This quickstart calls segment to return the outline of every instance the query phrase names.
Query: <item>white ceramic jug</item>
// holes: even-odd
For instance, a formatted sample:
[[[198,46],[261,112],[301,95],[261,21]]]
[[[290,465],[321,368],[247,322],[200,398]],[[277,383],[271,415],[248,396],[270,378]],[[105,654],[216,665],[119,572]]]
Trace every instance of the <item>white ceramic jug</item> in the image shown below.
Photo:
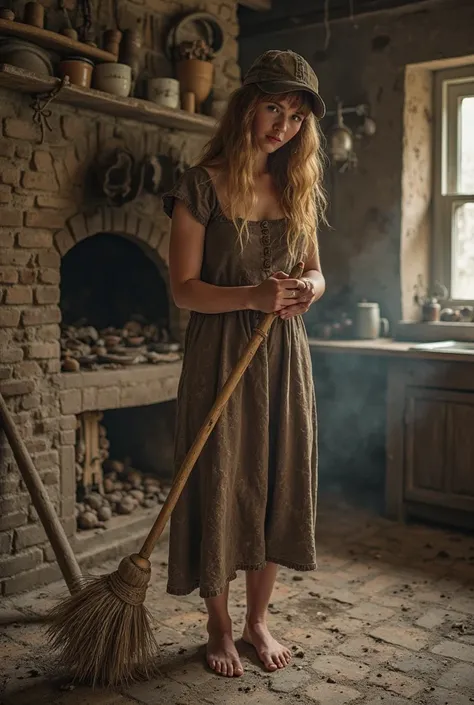
[[[354,333],[356,338],[361,339],[377,339],[380,335],[387,336],[389,331],[389,324],[387,318],[381,318],[379,304],[374,302],[363,302],[358,303],[356,307]]]

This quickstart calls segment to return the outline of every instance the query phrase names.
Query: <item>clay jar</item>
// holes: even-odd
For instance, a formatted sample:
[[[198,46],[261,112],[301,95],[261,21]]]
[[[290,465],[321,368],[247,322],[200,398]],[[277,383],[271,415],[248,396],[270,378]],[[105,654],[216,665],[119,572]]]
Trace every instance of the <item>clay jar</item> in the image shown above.
[[[131,67],[125,64],[113,63],[104,63],[97,66],[94,71],[94,88],[98,89],[116,96],[123,97],[129,96],[131,85]]]
[[[104,46],[104,50],[118,57],[119,53],[119,49],[120,43],[122,37],[122,33],[117,30],[107,30],[103,36]]]
[[[119,56],[119,62],[130,66],[132,70],[132,80],[136,81],[138,74],[140,62],[140,54],[142,43],[142,37],[140,31],[128,29],[123,32],[123,36],[120,43]]]
[[[82,57],[71,57],[59,63],[59,71],[60,77],[69,76],[71,84],[85,88],[89,88],[91,84],[92,73],[94,64],[91,61]]]
[[[39,28],[44,28],[44,6],[37,2],[29,2],[25,5],[24,16],[24,23]]]
[[[148,99],[152,102],[160,106],[175,109],[179,108],[180,102],[180,88],[179,83],[176,79],[170,78],[160,77],[158,78],[153,78],[148,80]]]
[[[194,97],[196,112],[199,112],[201,104],[206,100],[210,93],[213,81],[213,64],[209,61],[205,61],[198,59],[185,59],[178,62],[176,67],[177,77],[180,83],[183,104],[183,108],[192,112],[192,101],[189,100],[191,93]]]

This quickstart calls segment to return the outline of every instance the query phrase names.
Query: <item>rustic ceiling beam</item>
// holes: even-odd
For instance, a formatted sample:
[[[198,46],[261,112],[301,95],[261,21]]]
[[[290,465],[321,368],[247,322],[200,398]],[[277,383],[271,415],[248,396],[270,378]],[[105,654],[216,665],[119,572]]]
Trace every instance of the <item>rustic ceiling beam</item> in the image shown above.
[[[261,11],[267,11],[271,10],[272,0],[241,0],[239,3],[240,5],[252,10]]]
[[[240,37],[246,37],[282,33],[298,29],[306,29],[310,26],[318,25],[324,23],[324,0],[318,0],[312,10],[292,15],[290,10],[283,16],[275,17],[243,16],[240,23]],[[375,12],[405,9],[415,10],[434,4],[437,0],[359,0],[355,5],[354,16],[361,17]],[[350,18],[347,2],[339,0],[331,0],[330,21]]]

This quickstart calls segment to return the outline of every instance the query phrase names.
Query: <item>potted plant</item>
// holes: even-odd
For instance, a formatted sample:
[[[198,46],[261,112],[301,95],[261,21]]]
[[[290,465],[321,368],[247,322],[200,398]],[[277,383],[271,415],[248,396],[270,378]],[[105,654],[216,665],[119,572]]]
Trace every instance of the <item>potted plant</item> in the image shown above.
[[[180,86],[182,98],[182,107],[190,112],[199,112],[202,104],[209,96],[213,83],[213,65],[214,51],[203,39],[192,41],[183,41],[176,48],[176,71]]]

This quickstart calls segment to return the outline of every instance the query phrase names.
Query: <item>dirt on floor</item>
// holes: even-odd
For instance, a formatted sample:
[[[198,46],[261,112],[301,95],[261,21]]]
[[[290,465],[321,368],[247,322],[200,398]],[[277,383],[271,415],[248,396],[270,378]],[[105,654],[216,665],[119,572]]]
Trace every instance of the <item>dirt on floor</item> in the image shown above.
[[[294,657],[287,668],[270,675],[261,666],[252,648],[238,641],[245,671],[243,677],[230,679],[215,675],[204,664],[206,612],[197,594],[176,598],[165,593],[167,546],[165,538],[153,556],[153,577],[147,599],[161,653],[157,654],[158,677],[120,691],[93,689],[72,684],[47,647],[43,617],[65,589],[62,582],[0,602],[0,705],[328,705],[467,705],[474,702],[474,536],[417,524],[399,525],[337,499],[320,499],[318,526],[319,570],[313,573],[297,573],[281,568],[270,608],[270,622],[275,634],[291,648]],[[237,637],[241,632],[245,610],[245,588],[242,574],[231,585],[230,607]],[[100,569],[105,573],[116,569],[116,562]]]

